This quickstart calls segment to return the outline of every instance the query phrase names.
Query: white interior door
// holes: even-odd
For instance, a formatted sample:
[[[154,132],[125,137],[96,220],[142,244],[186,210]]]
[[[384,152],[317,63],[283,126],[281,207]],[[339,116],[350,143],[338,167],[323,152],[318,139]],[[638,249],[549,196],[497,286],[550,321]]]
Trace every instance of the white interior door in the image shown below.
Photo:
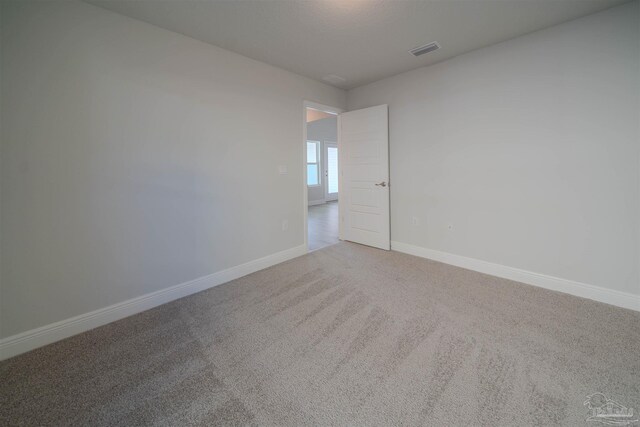
[[[325,152],[324,155],[325,163],[324,161],[325,169],[325,201],[334,201],[338,199],[339,187],[338,150],[336,142],[325,142],[324,147]]]
[[[339,145],[340,191],[340,239],[388,250],[390,249],[389,173],[388,120],[388,108],[386,104],[374,107],[339,114],[338,123]]]

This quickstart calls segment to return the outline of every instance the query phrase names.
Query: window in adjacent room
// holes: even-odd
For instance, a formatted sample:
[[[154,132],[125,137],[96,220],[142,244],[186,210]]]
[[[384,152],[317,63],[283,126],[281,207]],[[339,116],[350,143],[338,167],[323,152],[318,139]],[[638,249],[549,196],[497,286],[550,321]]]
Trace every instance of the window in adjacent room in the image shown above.
[[[307,141],[307,186],[315,186],[320,185],[320,167],[319,162],[320,154],[320,145],[319,141]]]

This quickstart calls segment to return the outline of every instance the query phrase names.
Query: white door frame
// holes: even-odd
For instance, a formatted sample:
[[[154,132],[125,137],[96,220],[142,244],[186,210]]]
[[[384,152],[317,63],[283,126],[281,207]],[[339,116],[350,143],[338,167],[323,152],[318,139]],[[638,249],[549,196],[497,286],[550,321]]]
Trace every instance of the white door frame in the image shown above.
[[[308,199],[307,176],[307,159],[306,154],[307,132],[306,109],[310,108],[329,113],[332,113],[337,115],[345,111],[344,109],[325,105],[311,101],[304,100],[303,103],[303,127],[303,137],[302,141],[303,153],[303,205],[304,242],[305,251],[309,253],[308,244]]]

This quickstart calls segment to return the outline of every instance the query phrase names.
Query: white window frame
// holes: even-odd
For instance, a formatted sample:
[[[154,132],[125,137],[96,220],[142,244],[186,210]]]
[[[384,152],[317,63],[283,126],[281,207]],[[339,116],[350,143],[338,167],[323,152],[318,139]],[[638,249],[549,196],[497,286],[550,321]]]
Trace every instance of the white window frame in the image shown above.
[[[320,141],[311,140],[307,140],[307,144],[310,143],[316,143],[316,163],[306,161],[307,167],[308,172],[308,165],[313,164],[317,165],[317,184],[309,185],[307,187],[318,187],[322,186],[321,160],[322,151],[320,146],[322,145]],[[308,176],[307,179],[308,182]]]

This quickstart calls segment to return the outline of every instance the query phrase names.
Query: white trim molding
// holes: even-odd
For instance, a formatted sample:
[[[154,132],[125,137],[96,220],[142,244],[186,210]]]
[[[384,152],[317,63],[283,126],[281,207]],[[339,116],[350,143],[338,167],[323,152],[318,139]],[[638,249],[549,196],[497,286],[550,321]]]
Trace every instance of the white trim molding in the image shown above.
[[[0,340],[0,361],[83,332],[147,310],[172,301],[219,285],[305,254],[307,250],[306,245],[300,245],[283,251],[180,284],[118,303],[110,306],[11,336]]]
[[[435,250],[395,241],[391,241],[391,249],[400,252],[483,273],[515,281],[601,302],[628,309],[640,311],[640,295],[632,294],[546,275],[476,259]]]
[[[317,205],[326,204],[326,200],[324,199],[319,199],[321,200],[310,201],[308,202],[308,206],[313,206]]]

